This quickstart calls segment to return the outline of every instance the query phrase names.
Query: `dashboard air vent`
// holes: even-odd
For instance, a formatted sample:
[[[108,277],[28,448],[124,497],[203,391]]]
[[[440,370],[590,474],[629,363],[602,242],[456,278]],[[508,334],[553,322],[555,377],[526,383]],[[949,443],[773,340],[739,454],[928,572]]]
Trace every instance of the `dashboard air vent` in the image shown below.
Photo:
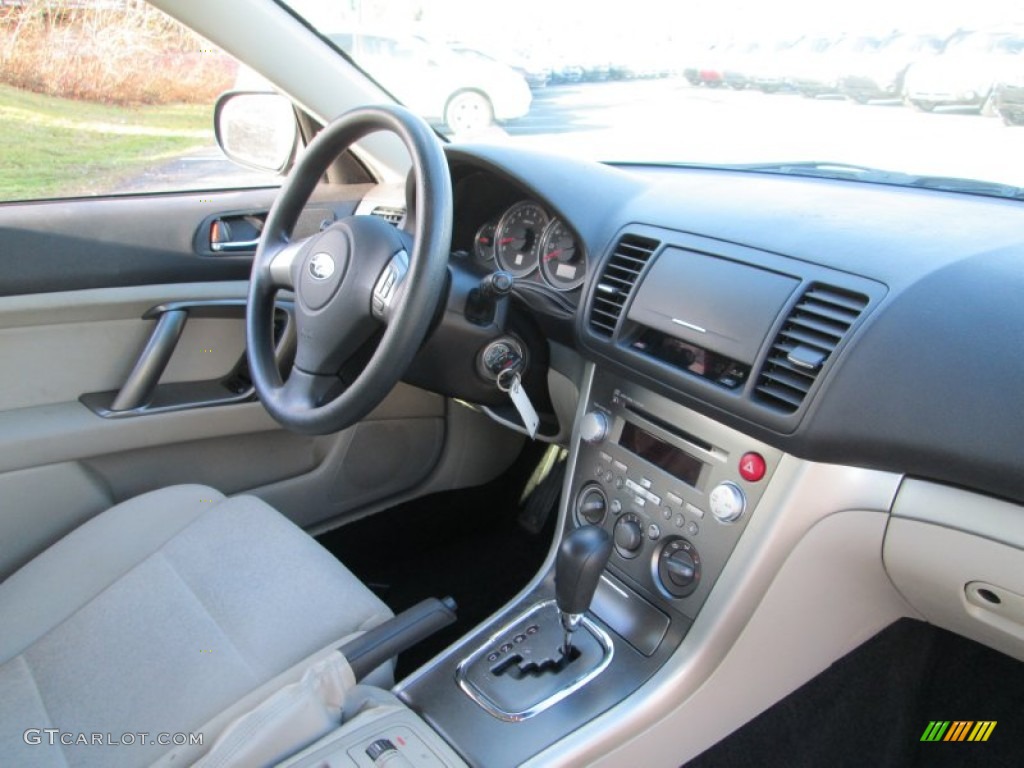
[[[404,209],[384,206],[377,206],[371,211],[371,215],[377,216],[384,219],[393,225],[398,227],[405,214]]]
[[[776,409],[790,414],[799,408],[828,358],[845,337],[849,330],[868,304],[868,298],[860,294],[821,284],[813,284],[796,304],[776,338],[757,381],[755,398]]]
[[[613,334],[623,310],[642,270],[660,243],[652,239],[635,235],[626,235],[621,238],[598,281],[590,311],[589,324],[592,331],[598,335],[610,338]]]

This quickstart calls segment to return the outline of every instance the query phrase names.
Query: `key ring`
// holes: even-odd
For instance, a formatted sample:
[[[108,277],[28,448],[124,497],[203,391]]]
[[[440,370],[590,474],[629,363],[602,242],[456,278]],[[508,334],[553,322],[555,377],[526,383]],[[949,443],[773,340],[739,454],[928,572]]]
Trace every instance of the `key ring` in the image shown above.
[[[496,383],[500,391],[507,393],[510,393],[513,387],[518,374],[514,367],[508,367],[500,372],[497,377]],[[510,377],[507,385],[503,385],[503,377],[507,376]]]

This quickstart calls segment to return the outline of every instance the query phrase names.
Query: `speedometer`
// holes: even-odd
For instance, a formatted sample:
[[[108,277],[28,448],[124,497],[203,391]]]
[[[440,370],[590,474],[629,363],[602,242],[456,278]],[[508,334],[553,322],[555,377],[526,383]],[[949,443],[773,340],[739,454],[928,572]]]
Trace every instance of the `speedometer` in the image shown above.
[[[495,235],[495,252],[498,265],[519,279],[529,274],[538,266],[541,236],[549,220],[547,213],[536,203],[529,201],[521,201],[508,209],[499,221]]]
[[[543,233],[539,254],[541,274],[554,289],[561,290],[570,290],[582,285],[586,275],[586,262],[583,254],[570,230],[560,219],[553,219]]]

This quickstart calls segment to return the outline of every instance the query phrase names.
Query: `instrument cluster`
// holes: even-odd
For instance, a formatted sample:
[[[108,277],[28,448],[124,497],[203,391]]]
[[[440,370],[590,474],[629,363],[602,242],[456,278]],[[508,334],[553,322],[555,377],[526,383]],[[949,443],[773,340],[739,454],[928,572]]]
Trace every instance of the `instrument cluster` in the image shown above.
[[[557,291],[566,292],[578,289],[585,282],[587,267],[585,253],[572,230],[563,220],[550,214],[543,206],[532,200],[525,199],[512,204],[497,217],[489,220],[476,230],[473,240],[473,256],[478,263],[492,268],[506,270],[518,280],[539,278],[543,283]]]

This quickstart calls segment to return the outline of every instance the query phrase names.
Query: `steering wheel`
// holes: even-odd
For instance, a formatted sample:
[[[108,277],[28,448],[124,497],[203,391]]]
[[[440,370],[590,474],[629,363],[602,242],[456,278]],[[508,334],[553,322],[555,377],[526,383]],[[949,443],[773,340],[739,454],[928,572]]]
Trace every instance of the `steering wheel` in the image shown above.
[[[358,108],[339,117],[317,135],[292,171],[270,211],[253,261],[246,313],[247,354],[250,374],[258,396],[270,414],[287,429],[306,434],[325,434],[338,431],[358,422],[383,400],[404,373],[425,338],[445,285],[451,237],[453,203],[449,170],[438,138],[422,119],[398,105]],[[410,154],[415,181],[417,212],[412,238],[377,216],[348,216],[308,239],[293,241],[291,235],[302,211],[324,173],[342,151],[370,133],[388,130],[399,137]],[[293,368],[283,381],[275,356],[273,322],[275,294],[282,289],[294,291],[297,344]],[[338,371],[383,327],[383,332],[370,359],[343,390]]]

